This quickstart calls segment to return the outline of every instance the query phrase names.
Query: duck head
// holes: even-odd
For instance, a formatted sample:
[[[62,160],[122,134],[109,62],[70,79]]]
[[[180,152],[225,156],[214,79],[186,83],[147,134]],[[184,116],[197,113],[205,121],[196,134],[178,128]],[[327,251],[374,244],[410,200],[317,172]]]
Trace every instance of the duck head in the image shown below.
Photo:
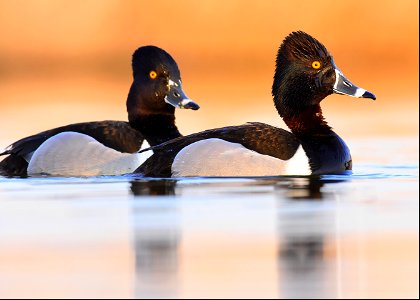
[[[127,100],[127,108],[130,120],[136,119],[140,115],[155,114],[166,115],[164,114],[173,115],[175,108],[182,108],[195,110],[199,109],[199,105],[187,97],[182,88],[180,72],[176,62],[167,52],[160,48],[153,46],[145,46],[137,49],[134,53],[132,58],[133,82]]]
[[[311,108],[318,107],[321,101],[330,94],[335,93],[354,97],[376,99],[375,95],[363,89],[358,87],[349,81],[338,68],[334,62],[333,58],[323,44],[308,34],[301,31],[297,31],[292,33],[285,38],[277,53],[276,66],[272,91],[276,107],[280,115],[287,118],[301,113]]]

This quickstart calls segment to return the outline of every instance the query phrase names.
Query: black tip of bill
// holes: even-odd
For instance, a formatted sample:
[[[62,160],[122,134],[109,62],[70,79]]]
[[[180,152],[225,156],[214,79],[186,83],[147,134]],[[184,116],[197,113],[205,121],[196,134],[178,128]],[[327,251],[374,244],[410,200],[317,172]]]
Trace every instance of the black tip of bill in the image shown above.
[[[365,98],[369,98],[373,100],[376,100],[376,96],[374,94],[367,91],[365,91],[363,95],[360,97]]]
[[[189,99],[185,99],[181,101],[180,106],[181,108],[188,109],[197,110],[201,107],[198,104]]]

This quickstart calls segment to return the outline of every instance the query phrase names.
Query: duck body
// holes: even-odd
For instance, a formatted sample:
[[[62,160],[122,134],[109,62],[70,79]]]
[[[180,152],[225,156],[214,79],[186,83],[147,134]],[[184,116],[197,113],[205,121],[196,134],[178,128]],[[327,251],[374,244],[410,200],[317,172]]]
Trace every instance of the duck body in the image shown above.
[[[9,155],[0,162],[0,175],[13,176],[26,176],[28,165],[37,149],[48,140],[61,133],[70,132],[75,133],[79,133],[82,138],[86,136],[92,137],[100,144],[106,147],[122,153],[135,153],[141,149],[144,138],[141,133],[130,126],[128,122],[120,121],[109,121],[88,122],[72,124],[41,132],[37,134],[21,139],[10,145],[8,149],[2,153],[0,155]],[[62,141],[63,149],[70,149],[74,140],[66,142]]]
[[[139,47],[134,53],[132,62],[133,72],[133,81],[127,99],[127,109],[129,122],[119,121],[103,121],[72,124],[45,131],[22,139],[9,146],[1,155],[9,155],[0,162],[0,175],[7,176],[47,175],[62,176],[83,176],[116,175],[130,173],[145,160],[146,156],[137,154],[145,140],[152,147],[181,135],[175,124],[175,107],[197,110],[199,106],[188,98],[182,90],[180,72],[174,59],[165,51],[155,46]]]
[[[160,145],[153,147],[154,154],[135,171],[149,177],[172,177],[172,166],[176,158],[180,161],[184,160],[183,166],[193,169],[199,169],[203,171],[198,176],[222,176],[221,174],[209,173],[205,170],[216,168],[226,176],[226,165],[230,162],[219,155],[217,161],[222,166],[216,166],[216,160],[208,159],[208,157],[200,151],[196,154],[194,150],[185,157],[178,156],[183,149],[200,141],[206,141],[210,139],[218,139],[232,144],[232,150],[239,145],[256,153],[276,158],[282,160],[287,160],[294,156],[299,146],[299,142],[294,135],[285,130],[261,123],[250,123],[239,126],[232,126],[208,130],[187,136],[174,139]],[[189,170],[185,170],[185,174],[190,174],[189,176],[193,176]],[[180,169],[176,173],[184,174]],[[208,147],[214,151],[215,149],[209,145]],[[243,166],[249,171],[249,166]],[[196,164],[200,164],[202,165],[197,168]],[[192,164],[192,159],[197,163]],[[205,167],[210,164],[214,166]],[[213,142],[213,146],[217,145]]]
[[[328,134],[305,137],[301,140],[293,134],[283,129],[260,123],[250,123],[239,126],[233,126],[210,130],[169,141],[153,148],[153,155],[142,164],[135,172],[148,177],[177,177],[200,176],[222,177],[227,176],[261,176],[327,174],[342,173],[352,169],[352,161],[349,149],[343,140],[333,132]]]
[[[91,136],[74,132],[66,131],[53,136],[40,145],[34,153],[28,163],[27,174],[44,174],[48,169],[48,175],[59,176],[88,176],[111,175],[119,175],[134,171],[147,157],[145,154],[131,153],[125,153],[118,151],[99,142]]]
[[[290,34],[282,43],[277,54],[276,67],[272,89],[275,107],[291,132],[262,123],[253,123],[214,129],[176,139],[151,148],[154,154],[135,171],[146,176],[159,177],[184,176],[228,176],[307,175],[304,171],[291,169],[286,165],[293,165],[300,153],[304,153],[309,173],[314,175],[340,173],[352,170],[352,161],[349,149],[345,143],[328,125],[323,116],[320,103],[324,98],[333,93],[343,94],[355,97],[376,99],[373,94],[354,85],[346,79],[336,66],[332,57],[321,43],[306,33],[299,31]],[[206,140],[211,142],[208,148],[218,148],[221,155],[219,157],[203,146]],[[256,162],[260,162],[263,167],[252,169]],[[217,145],[215,139],[221,140]]]

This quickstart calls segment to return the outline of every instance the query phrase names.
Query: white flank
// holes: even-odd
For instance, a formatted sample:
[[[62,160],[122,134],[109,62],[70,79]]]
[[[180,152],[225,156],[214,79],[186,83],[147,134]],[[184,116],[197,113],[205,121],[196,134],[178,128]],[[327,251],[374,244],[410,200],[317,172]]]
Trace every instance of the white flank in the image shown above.
[[[172,165],[172,177],[178,177],[201,176],[214,176],[218,177],[235,176],[266,176],[289,175],[306,175],[310,174],[308,160],[301,146],[293,158],[287,162],[267,155],[263,155],[248,149],[240,144],[228,142],[221,139],[212,138],[196,142],[182,149],[176,156]]]
[[[172,177],[203,176],[260,176],[279,175],[283,173],[285,166],[284,161],[266,155],[262,155],[254,151],[249,150],[240,144],[228,142],[221,139],[212,138],[196,142],[182,149],[176,156],[172,165]]]
[[[310,175],[311,173],[309,162],[308,158],[302,146],[301,147],[300,145],[295,154],[292,158],[287,161],[285,173],[285,174],[282,175]]]
[[[112,175],[120,175],[132,172],[148,158],[152,155],[152,150],[141,154],[133,153],[135,154],[122,153],[111,148],[105,146],[93,138],[87,135],[74,132],[64,132],[51,137],[46,141],[33,153],[28,166],[28,175],[36,175],[45,174],[55,176],[89,176]]]

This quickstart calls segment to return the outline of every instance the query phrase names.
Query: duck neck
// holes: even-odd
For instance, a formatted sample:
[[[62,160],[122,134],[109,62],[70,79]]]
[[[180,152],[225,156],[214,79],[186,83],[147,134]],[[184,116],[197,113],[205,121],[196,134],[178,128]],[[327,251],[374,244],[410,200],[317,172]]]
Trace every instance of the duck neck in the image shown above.
[[[312,174],[323,174],[340,173],[352,169],[350,151],[345,143],[331,128],[324,119],[320,105],[316,104],[299,110],[288,110],[283,107],[280,114],[287,125],[293,133],[300,141],[303,148],[308,158]]]
[[[175,116],[170,114],[143,114],[133,117],[129,118],[129,122],[132,127],[140,132],[148,142],[152,146],[158,145],[169,140],[182,136],[179,131],[175,124]]]
[[[159,96],[153,93],[147,94],[147,91],[141,91],[138,84],[135,78],[130,90],[127,100],[127,109],[129,122],[130,126],[140,132],[151,146],[157,145],[177,137],[182,136],[175,124],[175,108],[172,106],[165,103],[164,99],[153,99]]]
[[[290,129],[297,137],[302,138],[306,136],[310,136],[322,134],[326,134],[333,133],[332,129],[327,123],[323,117],[322,110],[319,104],[308,107],[302,111],[295,113],[292,111],[284,112],[280,114],[286,124]]]
[[[324,119],[320,105],[321,102],[329,93],[314,93],[313,89],[306,77],[290,78],[293,74],[293,71],[280,71],[283,69],[276,69],[272,90],[275,105],[278,112],[286,124],[297,137],[327,133],[332,131]],[[287,62],[283,63],[287,65]]]

